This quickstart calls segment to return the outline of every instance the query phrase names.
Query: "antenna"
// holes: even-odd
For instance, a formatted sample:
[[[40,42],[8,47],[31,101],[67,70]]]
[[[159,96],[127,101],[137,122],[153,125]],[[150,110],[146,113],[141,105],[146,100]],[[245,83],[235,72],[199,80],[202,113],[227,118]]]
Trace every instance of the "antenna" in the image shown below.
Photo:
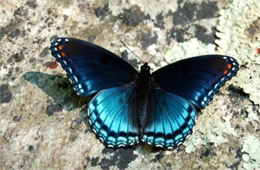
[[[152,57],[149,61],[148,63],[150,63],[155,56],[160,52],[158,50],[157,52],[154,56],[153,54]]]
[[[151,59],[154,59],[155,55],[156,57],[157,55],[160,51],[159,49],[154,56],[153,54],[152,57],[149,61],[148,63],[149,63],[153,60]],[[165,45],[163,45],[163,50],[161,51],[165,51]]]
[[[144,64],[145,62],[138,56],[129,48],[128,47],[122,40],[119,41],[132,53]]]

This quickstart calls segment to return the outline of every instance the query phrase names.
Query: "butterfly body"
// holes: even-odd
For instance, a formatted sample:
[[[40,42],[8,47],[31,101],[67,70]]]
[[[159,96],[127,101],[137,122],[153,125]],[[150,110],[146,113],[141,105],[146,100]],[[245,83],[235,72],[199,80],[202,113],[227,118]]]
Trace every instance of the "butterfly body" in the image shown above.
[[[136,109],[136,113],[133,113],[137,115],[138,128],[142,130],[145,120],[147,114],[148,100],[148,95],[149,95],[151,90],[152,82],[150,71],[150,68],[146,62],[142,67],[141,65],[141,69],[140,73],[139,73],[136,81],[135,84],[134,92],[136,96],[136,105],[135,103]]]
[[[142,141],[154,147],[159,147],[167,149],[171,149],[177,146],[186,139],[191,132],[195,124],[197,109],[202,109],[207,106],[214,96],[223,85],[237,73],[239,66],[236,60],[231,57],[220,55],[208,55],[195,57],[178,61],[151,73],[147,62],[141,66],[140,72],[136,71],[132,66],[114,54],[105,49],[90,43],[81,40],[70,38],[57,38],[52,42],[50,47],[52,54],[63,67],[72,83],[76,92],[82,96],[95,95],[88,104],[88,116],[90,125],[97,136],[106,146],[114,148],[132,146]]]

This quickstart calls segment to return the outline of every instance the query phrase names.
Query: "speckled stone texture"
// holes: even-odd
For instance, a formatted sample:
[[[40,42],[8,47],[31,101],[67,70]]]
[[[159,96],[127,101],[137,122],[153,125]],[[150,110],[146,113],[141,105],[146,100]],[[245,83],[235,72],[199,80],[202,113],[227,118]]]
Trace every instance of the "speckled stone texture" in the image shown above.
[[[67,0],[52,1],[48,0],[28,0],[24,1],[12,0],[0,0],[0,138],[0,169],[149,169],[260,169],[260,137],[259,133],[260,95],[260,40],[260,3],[256,0],[243,1],[239,0],[208,1],[196,0],[173,0],[147,1],[127,0],[118,1],[110,0],[106,1],[84,0],[73,1]],[[141,62],[121,44],[120,40],[124,41],[134,52],[144,60],[148,61],[155,55],[151,62],[150,66],[155,70],[167,64],[180,59],[203,54],[218,53],[232,56],[238,60],[241,66],[238,75],[228,82],[214,98],[210,105],[199,113],[194,132],[185,142],[176,149],[168,151],[156,150],[145,145],[139,145],[132,148],[112,150],[104,147],[91,130],[87,122],[86,111],[88,101],[91,97],[85,98],[77,96],[60,66],[55,64],[48,48],[52,39],[63,36],[80,38],[94,43],[106,48],[122,57],[138,69]]]

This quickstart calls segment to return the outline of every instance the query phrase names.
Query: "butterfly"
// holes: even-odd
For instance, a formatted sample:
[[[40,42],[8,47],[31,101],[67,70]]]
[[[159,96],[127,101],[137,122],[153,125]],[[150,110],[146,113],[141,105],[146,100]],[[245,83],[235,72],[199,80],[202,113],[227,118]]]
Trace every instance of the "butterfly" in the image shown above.
[[[88,105],[88,115],[89,123],[97,137],[108,147],[114,148],[123,147],[128,147],[142,142],[152,146],[167,149],[173,149],[183,142],[192,132],[196,120],[197,110],[205,108],[223,85],[236,74],[239,68],[238,62],[232,57],[221,55],[207,55],[189,58],[178,61],[161,68],[156,71],[151,73],[148,63],[144,63],[141,67],[140,72],[118,56],[103,48],[88,42],[82,40],[71,38],[57,38],[52,41],[50,49],[52,54],[61,65],[66,72],[69,79],[70,79],[77,94],[81,96],[87,96],[95,94]]]

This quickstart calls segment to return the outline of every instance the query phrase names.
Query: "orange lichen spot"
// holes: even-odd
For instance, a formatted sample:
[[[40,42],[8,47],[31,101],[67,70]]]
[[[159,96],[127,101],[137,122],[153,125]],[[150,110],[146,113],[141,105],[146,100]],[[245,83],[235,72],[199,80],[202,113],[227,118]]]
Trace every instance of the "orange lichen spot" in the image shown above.
[[[257,54],[260,54],[260,48],[257,48],[256,50]]]
[[[224,70],[223,74],[226,75],[228,72],[228,70]]]
[[[228,64],[228,69],[230,70],[232,68],[232,64]]]
[[[50,63],[48,67],[51,69],[55,69],[58,65],[59,64],[55,61],[54,61]]]
[[[60,44],[58,47],[59,50],[62,50],[63,48],[62,44],[61,46]]]
[[[63,52],[61,52],[61,56],[64,57],[67,55]]]

